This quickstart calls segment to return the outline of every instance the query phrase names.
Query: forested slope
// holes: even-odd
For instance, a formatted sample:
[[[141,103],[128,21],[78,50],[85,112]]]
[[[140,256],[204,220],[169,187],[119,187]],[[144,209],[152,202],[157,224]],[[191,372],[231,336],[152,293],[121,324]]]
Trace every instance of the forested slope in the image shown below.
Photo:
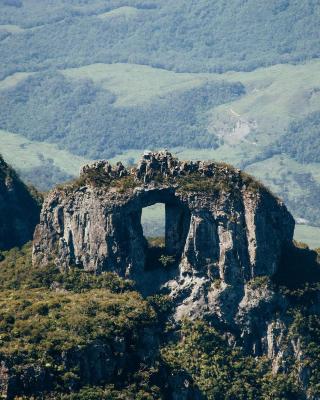
[[[68,2],[61,0],[54,2],[44,1],[40,3],[33,0],[6,1],[2,2],[0,23],[17,25],[27,30],[7,37],[4,29],[0,51],[7,63],[2,72],[2,78],[19,70],[37,70],[50,67],[78,66],[98,62],[110,63],[119,62],[146,64],[173,70],[199,72],[207,71],[221,72],[229,70],[251,70],[257,67],[286,62],[297,62],[319,56],[320,49],[317,25],[319,17],[319,5],[317,1],[273,0],[266,2],[262,0],[234,0],[227,2],[223,0],[191,2],[187,0],[172,1],[166,0],[92,1],[74,1]],[[115,13],[110,11],[123,7]]]

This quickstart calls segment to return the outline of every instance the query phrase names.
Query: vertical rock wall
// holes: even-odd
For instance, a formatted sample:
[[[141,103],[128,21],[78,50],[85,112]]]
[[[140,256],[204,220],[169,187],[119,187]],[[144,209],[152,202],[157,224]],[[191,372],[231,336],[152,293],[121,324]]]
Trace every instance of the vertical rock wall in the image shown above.
[[[134,280],[139,290],[146,295],[161,291],[169,293],[175,302],[175,318],[178,320],[186,316],[192,318],[205,317],[222,324],[226,324],[234,330],[240,329],[244,340],[253,348],[252,336],[254,324],[248,319],[251,312],[249,283],[257,277],[271,277],[277,270],[283,249],[293,240],[294,220],[281,201],[276,198],[255,181],[229,166],[213,163],[178,162],[169,152],[145,154],[137,168],[129,172],[120,164],[114,167],[102,162],[83,168],[79,185],[53,191],[46,199],[34,237],[33,262],[38,265],[54,262],[63,270],[75,265],[88,271],[115,271],[120,275]],[[166,203],[166,252],[175,256],[176,262],[168,267],[146,268],[147,244],[141,225],[141,214],[142,208],[158,202]],[[262,322],[259,326],[261,339],[266,333],[267,325]],[[281,301],[270,295],[268,305]],[[253,305],[256,313],[262,302],[257,300]],[[99,176],[99,182],[94,180],[95,170]]]
[[[6,164],[0,155],[0,250],[5,250],[16,246],[20,246],[32,239],[35,226],[39,221],[40,210],[39,199],[35,198],[19,178],[13,169]]]

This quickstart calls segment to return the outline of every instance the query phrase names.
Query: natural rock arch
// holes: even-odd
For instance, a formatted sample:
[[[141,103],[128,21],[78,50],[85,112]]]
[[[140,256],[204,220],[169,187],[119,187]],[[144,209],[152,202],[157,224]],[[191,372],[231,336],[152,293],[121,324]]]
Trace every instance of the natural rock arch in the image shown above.
[[[175,318],[206,316],[234,326],[241,317],[241,305],[248,294],[248,282],[259,276],[270,276],[276,272],[283,249],[293,240],[294,220],[282,202],[260,184],[240,171],[227,165],[211,162],[183,162],[176,159],[167,151],[155,153],[145,153],[137,167],[129,171],[120,163],[113,167],[105,160],[82,168],[79,180],[70,185],[52,191],[46,198],[34,238],[33,263],[40,266],[54,261],[63,271],[74,265],[92,272],[113,271],[136,282],[138,289],[144,294],[151,294],[164,289],[176,302]],[[157,202],[166,203],[166,250],[177,257],[177,262],[169,268],[147,270],[145,266],[146,254],[146,244],[141,225],[141,209]]]

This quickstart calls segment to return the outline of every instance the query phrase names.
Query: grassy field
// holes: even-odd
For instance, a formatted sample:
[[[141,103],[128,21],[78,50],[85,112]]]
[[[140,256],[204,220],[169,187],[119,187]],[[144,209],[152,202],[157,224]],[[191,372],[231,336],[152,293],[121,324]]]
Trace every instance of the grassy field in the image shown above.
[[[306,225],[296,225],[295,232],[295,239],[302,242],[307,243],[309,247],[313,249],[318,248],[320,247],[320,228],[310,226]]]
[[[305,64],[295,65],[284,64],[265,68],[260,68],[251,72],[229,72],[221,74],[210,74],[178,73],[148,66],[131,64],[94,64],[62,71],[64,75],[73,79],[89,79],[113,93],[117,96],[116,104],[120,106],[127,106],[140,104],[152,101],[168,93],[180,90],[192,89],[208,81],[221,80],[244,83],[246,90],[246,95],[235,101],[217,107],[209,113],[209,129],[215,132],[220,131],[221,136],[231,136],[237,134],[236,125],[242,122],[250,125],[246,133],[258,132],[256,139],[260,144],[268,143],[285,128],[291,120],[320,109],[320,92],[314,89],[320,86],[320,61],[316,60]],[[249,143],[244,141],[245,146]]]
[[[23,72],[18,72],[16,73],[15,73],[1,81],[0,82],[0,91],[9,89],[17,85],[17,84],[25,79],[33,73]]]
[[[210,110],[203,117],[207,122],[208,130],[221,138],[221,146],[217,149],[193,149],[181,147],[171,149],[180,159],[203,160],[213,159],[230,163],[241,167],[245,164],[247,171],[260,179],[281,197],[290,202],[304,200],[307,204],[308,196],[305,186],[301,185],[301,178],[308,173],[316,184],[320,184],[320,164],[301,164],[284,155],[279,155],[260,161],[254,160],[265,147],[273,143],[285,129],[290,121],[301,118],[310,113],[320,109],[320,74],[320,60],[314,60],[305,64],[295,65],[282,64],[260,69],[250,72],[229,72],[221,74],[195,73],[178,73],[148,66],[132,64],[93,64],[77,68],[66,69],[61,71],[64,75],[72,80],[90,79],[101,88],[109,91],[115,95],[115,105],[119,107],[128,107],[165,101],[163,96],[194,89],[209,81],[225,80],[231,82],[241,82],[245,87],[247,93],[239,99]],[[54,145],[26,140],[21,136],[1,131],[1,153],[16,168],[22,169],[41,165],[42,158],[52,158],[57,166],[67,173],[74,175],[78,173],[79,166],[87,161],[83,157],[72,156],[69,152],[60,150]],[[114,162],[120,160],[127,164],[137,161],[144,149],[127,150],[109,161]],[[28,77],[30,73],[17,73],[0,82],[0,90],[11,88]],[[129,16],[137,11],[126,6],[107,13],[105,17],[122,15]],[[303,210],[295,217],[304,218]]]
[[[177,73],[161,69],[153,68],[148,66],[132,64],[94,64],[82,67],[69,69],[62,71],[65,76],[74,79],[90,79],[95,83],[110,91],[116,95],[117,99],[115,104],[119,106],[134,106],[150,102],[172,92],[181,91],[194,88],[202,84],[212,77],[201,74],[181,73]]]
[[[236,163],[252,158],[259,153],[264,146],[269,145],[275,141],[293,119],[301,118],[309,113],[320,109],[320,93],[317,89],[320,85],[320,61],[316,60],[300,65],[278,65],[266,68],[261,68],[251,72],[230,72],[222,74],[212,74],[178,73],[148,66],[132,64],[93,64],[77,68],[66,69],[61,71],[64,75],[72,80],[90,79],[98,86],[109,91],[115,95],[115,105],[119,107],[127,107],[165,101],[162,99],[171,93],[181,92],[194,89],[209,81],[217,81],[241,82],[245,86],[246,94],[239,99],[212,109],[200,118],[207,120],[207,129],[221,138],[221,146],[215,153],[214,157]],[[0,90],[11,88],[31,74],[26,72],[13,74],[0,82]]]
[[[122,7],[116,8],[110,11],[100,14],[97,15],[98,18],[105,19],[121,17],[126,18],[130,18],[134,17],[139,14],[142,11],[134,7],[128,6],[124,6]]]
[[[5,31],[9,33],[19,33],[24,31],[24,29],[16,25],[10,24],[4,24],[0,25],[0,31]]]
[[[240,81],[246,86],[247,94],[240,99],[232,103],[223,105],[216,108],[213,113],[212,118],[222,113],[226,113],[233,116],[238,115],[249,120],[255,120],[257,123],[257,130],[266,129],[267,132],[278,134],[280,130],[284,129],[290,121],[297,117],[320,109],[320,95],[318,91],[314,91],[320,84],[320,61],[316,60],[302,65],[278,65],[266,68],[260,68],[251,72],[229,72],[221,75],[222,78],[227,80]]]
[[[52,159],[54,164],[62,170],[71,175],[78,175],[80,166],[90,161],[88,160],[71,154],[67,151],[59,149],[56,145],[42,142],[30,141],[20,135],[7,132],[8,131],[0,130],[1,151],[0,151],[5,160],[9,162],[13,167],[20,170],[24,170],[43,165],[42,164],[44,159]]]
[[[165,233],[165,205],[161,203],[157,203],[151,206],[143,208],[141,220],[142,225],[145,238],[146,237],[164,237]]]
[[[286,185],[288,193],[291,199],[304,194],[304,189],[300,187],[295,180],[295,176],[300,174],[309,173],[312,175],[316,182],[320,183],[320,166],[318,163],[302,165],[289,157],[285,155],[277,155],[273,157],[263,161],[252,164],[247,169],[248,172],[262,180],[267,185],[275,192],[279,194],[283,191]]]

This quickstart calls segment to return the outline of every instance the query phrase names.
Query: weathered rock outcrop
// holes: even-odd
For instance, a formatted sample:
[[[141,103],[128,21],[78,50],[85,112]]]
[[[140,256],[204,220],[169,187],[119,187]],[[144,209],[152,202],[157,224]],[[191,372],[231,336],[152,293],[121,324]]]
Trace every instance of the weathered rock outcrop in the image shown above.
[[[54,261],[62,271],[74,266],[98,273],[105,271],[115,271],[120,275],[134,280],[139,290],[146,295],[161,291],[167,292],[174,299],[176,321],[186,316],[192,318],[205,317],[218,324],[229,327],[250,351],[257,354],[268,352],[267,334],[268,328],[268,319],[272,320],[272,310],[285,308],[285,300],[270,289],[261,290],[252,288],[252,282],[260,277],[270,277],[277,271],[283,250],[293,241],[294,221],[284,204],[260,184],[240,171],[224,164],[211,162],[183,162],[176,159],[167,151],[156,153],[146,153],[136,168],[129,171],[120,163],[113,167],[105,160],[82,168],[79,181],[63,188],[53,190],[45,200],[34,238],[33,262],[40,266]],[[159,202],[166,205],[166,225],[165,246],[166,256],[176,260],[169,266],[152,268],[148,254],[148,245],[141,226],[141,213],[143,208]]]
[[[15,246],[19,246],[32,239],[35,226],[39,222],[40,208],[39,201],[31,194],[29,190],[22,182],[12,168],[10,168],[0,156],[0,250],[5,250]]]

